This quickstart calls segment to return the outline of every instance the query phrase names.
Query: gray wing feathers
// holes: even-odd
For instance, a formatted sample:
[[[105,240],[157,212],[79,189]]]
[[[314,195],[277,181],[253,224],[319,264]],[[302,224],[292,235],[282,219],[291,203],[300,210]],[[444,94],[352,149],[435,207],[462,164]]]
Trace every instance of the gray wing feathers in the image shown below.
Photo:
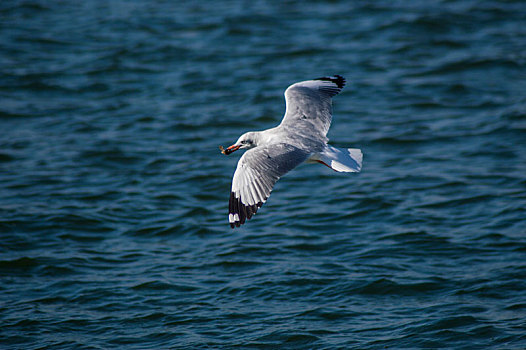
[[[339,93],[345,85],[345,79],[338,75],[331,77],[324,77],[312,80],[297,83],[292,85],[285,91],[286,105],[286,112],[281,125],[296,129],[300,129],[302,133],[326,140],[326,135],[329,129],[332,118],[332,102],[331,98]]]
[[[275,144],[267,146],[254,148],[248,151],[240,158],[233,178],[231,194],[229,204],[229,220],[231,227],[238,226],[244,223],[246,219],[250,219],[266,201],[270,194],[274,185],[279,179],[282,176],[307,159],[310,153],[291,145],[287,144]]]
[[[299,86],[287,89],[285,94],[287,107],[285,115],[281,125],[287,125],[296,129],[301,128],[303,133],[312,134],[318,134],[324,138],[328,131],[332,120],[332,104],[329,96],[325,96],[314,90],[304,87]]]

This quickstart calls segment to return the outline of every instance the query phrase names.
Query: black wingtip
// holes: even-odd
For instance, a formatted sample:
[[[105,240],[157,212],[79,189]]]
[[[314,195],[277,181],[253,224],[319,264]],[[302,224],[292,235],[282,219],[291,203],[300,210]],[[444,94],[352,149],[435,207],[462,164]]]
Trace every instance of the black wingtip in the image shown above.
[[[339,75],[336,75],[332,76],[327,76],[314,79],[315,80],[329,81],[334,83],[341,89],[345,86],[346,82],[346,80],[343,76]]]
[[[263,202],[251,205],[247,205],[242,202],[241,197],[236,197],[235,193],[231,192],[229,203],[229,223],[231,228],[239,227],[245,223],[249,219],[256,214],[258,210],[263,204]]]

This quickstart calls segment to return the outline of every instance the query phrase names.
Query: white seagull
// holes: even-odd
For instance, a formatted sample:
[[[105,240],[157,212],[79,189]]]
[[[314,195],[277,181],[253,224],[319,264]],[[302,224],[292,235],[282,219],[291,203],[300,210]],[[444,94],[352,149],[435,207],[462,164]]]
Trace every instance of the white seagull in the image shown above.
[[[225,149],[220,147],[222,153],[227,155],[239,149],[249,149],[240,159],[233,177],[229,205],[229,223],[232,228],[238,227],[253,216],[268,198],[275,183],[285,174],[303,162],[311,163],[318,162],[338,172],[357,172],[361,171],[363,154],[360,149],[343,149],[330,146],[326,135],[330,126],[332,117],[332,103],[331,98],[339,93],[345,85],[345,79],[338,75],[297,82],[285,90],[286,108],[284,117],[280,125],[269,130],[246,132],[232,145]]]

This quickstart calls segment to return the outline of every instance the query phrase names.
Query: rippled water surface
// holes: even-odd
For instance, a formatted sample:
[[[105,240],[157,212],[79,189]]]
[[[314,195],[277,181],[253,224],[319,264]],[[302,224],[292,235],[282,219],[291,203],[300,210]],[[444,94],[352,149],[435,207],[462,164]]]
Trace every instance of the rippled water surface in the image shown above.
[[[0,347],[4,349],[180,349],[221,348],[372,349],[389,348],[526,349],[526,12],[522,1],[265,1],[178,2],[174,1],[61,1],[13,0],[0,3]],[[333,146],[362,148],[365,166],[360,174],[340,174],[318,165],[302,165],[278,181],[272,196],[253,219],[239,229],[230,230],[227,217],[230,182],[239,154],[222,156],[217,146],[231,144],[243,132],[276,126],[284,112],[283,90],[292,83],[329,74],[344,74],[349,84],[334,100],[334,122],[329,134]]]

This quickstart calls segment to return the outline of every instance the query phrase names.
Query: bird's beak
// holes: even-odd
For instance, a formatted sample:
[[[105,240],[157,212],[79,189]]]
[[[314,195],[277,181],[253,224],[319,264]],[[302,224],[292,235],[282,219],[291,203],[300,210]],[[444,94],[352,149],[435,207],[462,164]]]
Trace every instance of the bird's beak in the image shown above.
[[[242,145],[231,145],[225,149],[224,150],[222,146],[220,146],[221,153],[228,155],[233,152],[238,150],[241,146]]]

